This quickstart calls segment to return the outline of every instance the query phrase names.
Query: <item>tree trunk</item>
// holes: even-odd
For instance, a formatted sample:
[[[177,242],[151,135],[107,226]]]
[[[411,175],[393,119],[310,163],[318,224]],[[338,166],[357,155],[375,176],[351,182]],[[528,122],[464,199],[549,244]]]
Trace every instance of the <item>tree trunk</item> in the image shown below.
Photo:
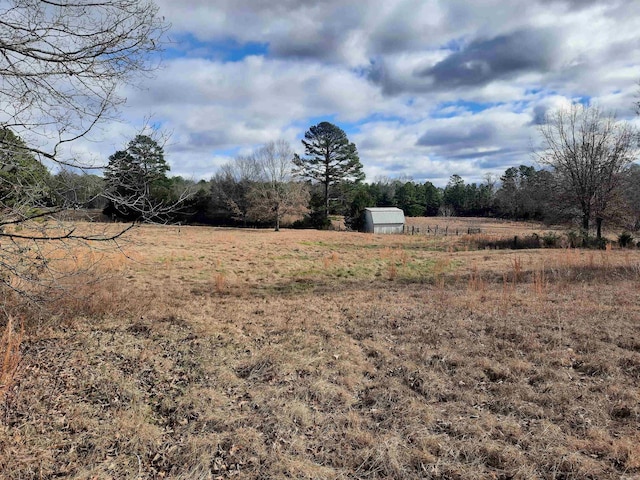
[[[603,219],[601,218],[596,218],[596,223],[597,231],[596,236],[599,241],[602,237],[602,227]]]
[[[584,235],[585,240],[588,238],[589,234],[590,213],[591,212],[583,212],[582,223],[583,237]]]
[[[329,183],[327,180],[325,183],[324,181],[324,186],[325,206],[325,219],[329,219],[329,198],[328,191]]]
[[[276,223],[275,230],[276,232],[280,231],[280,216],[279,205],[276,205],[275,210],[275,215]]]

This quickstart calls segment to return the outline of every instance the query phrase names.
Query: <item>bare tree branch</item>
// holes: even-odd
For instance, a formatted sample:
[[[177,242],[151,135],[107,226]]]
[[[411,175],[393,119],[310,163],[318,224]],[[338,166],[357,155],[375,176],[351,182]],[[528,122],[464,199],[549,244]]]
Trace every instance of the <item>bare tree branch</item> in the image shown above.
[[[117,93],[119,87],[133,81],[136,76],[148,74],[158,66],[158,57],[153,55],[159,50],[162,36],[168,27],[152,0],[2,0],[0,4],[0,284],[29,298],[56,287],[55,280],[69,273],[54,269],[54,261],[74,258],[78,249],[96,249],[97,244],[118,246],[117,242],[132,226],[104,227],[97,233],[98,226],[76,225],[60,221],[60,213],[68,206],[77,207],[80,196],[70,189],[65,192],[70,198],[59,202],[52,190],[52,177],[45,165],[53,163],[59,166],[92,168],[87,161],[66,155],[63,147],[89,134],[101,121],[113,117],[124,100]]]
[[[628,123],[616,121],[613,115],[604,113],[598,107],[574,105],[568,109],[560,109],[547,116],[546,122],[539,128],[544,148],[538,155],[539,162],[552,168],[573,204],[581,211],[583,232],[588,235],[591,220],[595,219],[597,230],[597,237],[601,238],[601,227],[604,220],[611,213],[610,209],[624,182],[623,179],[630,165],[637,157],[636,133]]]
[[[281,218],[286,215],[301,215],[308,212],[309,194],[307,185],[293,179],[294,160],[294,153],[289,143],[283,140],[279,140],[267,144],[254,153],[253,158],[258,171],[258,180],[251,185],[248,194],[249,205],[248,214],[253,219],[271,221],[275,224],[275,230],[279,231]]]

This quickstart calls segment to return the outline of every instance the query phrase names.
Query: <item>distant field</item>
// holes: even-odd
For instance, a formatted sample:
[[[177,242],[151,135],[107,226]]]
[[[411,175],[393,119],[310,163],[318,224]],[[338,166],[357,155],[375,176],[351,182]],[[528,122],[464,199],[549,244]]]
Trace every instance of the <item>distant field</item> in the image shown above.
[[[443,235],[445,231],[450,235],[455,235],[456,231],[461,235],[468,232],[469,229],[476,230],[480,230],[481,233],[489,235],[503,235],[507,236],[520,235],[542,234],[549,231],[562,231],[565,229],[558,227],[550,227],[538,222],[519,222],[507,220],[487,218],[465,217],[406,217],[406,226],[420,228],[420,233],[427,233],[427,228],[430,234],[436,234]]]
[[[348,232],[284,231],[145,226],[136,228],[121,247],[126,256],[106,251],[102,284],[92,285],[82,278],[67,280],[74,296],[29,314],[22,363],[16,382],[1,404],[0,435],[0,471],[2,478],[157,478],[460,479],[631,479],[640,477],[640,250],[475,250],[473,236],[375,235]],[[525,235],[549,231],[532,224],[466,219],[409,219],[409,224],[482,229],[482,235]]]

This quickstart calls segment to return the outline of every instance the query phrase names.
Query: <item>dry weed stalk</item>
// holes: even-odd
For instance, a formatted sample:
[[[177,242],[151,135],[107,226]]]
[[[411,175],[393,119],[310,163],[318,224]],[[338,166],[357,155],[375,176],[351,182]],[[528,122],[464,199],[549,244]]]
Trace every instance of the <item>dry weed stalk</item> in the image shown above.
[[[533,276],[533,284],[534,292],[540,297],[542,297],[546,291],[548,284],[545,267],[543,262],[540,267],[540,268],[534,271]]]
[[[522,268],[522,262],[521,258],[517,256],[513,258],[513,278],[514,284],[521,282],[523,269]]]
[[[403,249],[401,252],[400,259],[402,263],[403,266],[406,266],[409,260],[409,258],[407,252]]]
[[[445,279],[444,274],[450,263],[448,260],[442,259],[438,259],[435,264],[433,268],[434,282],[438,289],[444,289]]]
[[[471,274],[469,277],[468,285],[468,289],[474,291],[485,291],[486,283],[482,277],[481,273],[478,269],[477,265],[473,265]]]
[[[214,278],[214,283],[216,292],[221,293],[225,290],[226,284],[226,279],[224,273],[221,272],[217,272]]]
[[[2,361],[0,365],[0,399],[4,396],[10,387],[15,377],[21,358],[19,349],[24,336],[24,327],[22,323],[18,331],[14,325],[13,317],[9,316],[3,333],[0,339],[0,353]]]
[[[388,276],[389,280],[394,280],[397,276],[397,269],[396,265],[394,261],[389,262],[388,271]]]
[[[323,257],[323,267],[325,270],[327,269],[333,264],[337,263],[339,259],[339,255],[338,253],[334,251],[329,256]]]
[[[507,304],[507,299],[511,297],[515,290],[514,286],[515,284],[509,281],[508,274],[503,272],[502,295],[502,300],[504,304]]]

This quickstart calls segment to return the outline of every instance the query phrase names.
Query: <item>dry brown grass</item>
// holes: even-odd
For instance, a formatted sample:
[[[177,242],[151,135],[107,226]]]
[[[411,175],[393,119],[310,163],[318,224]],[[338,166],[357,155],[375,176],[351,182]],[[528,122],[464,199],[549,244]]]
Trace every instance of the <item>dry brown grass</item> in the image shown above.
[[[20,348],[24,335],[24,330],[23,325],[16,326],[13,318],[9,315],[0,336],[0,401],[12,386],[19,366],[21,357]]]
[[[458,478],[462,479],[507,478],[534,479],[631,478],[640,475],[640,254],[636,251],[521,250],[516,252],[464,250],[465,241],[412,236],[385,236],[338,232],[233,230],[186,227],[143,227],[136,232],[136,261],[113,264],[106,285],[90,287],[101,301],[75,304],[70,297],[24,339],[22,349],[24,369],[4,401],[0,423],[0,471],[5,478],[310,478]]]
[[[420,233],[423,234],[429,229],[431,235],[437,234],[442,236],[446,232],[448,236],[454,236],[457,230],[459,235],[467,234],[470,229],[475,230],[479,229],[481,234],[485,235],[502,237],[525,236],[534,233],[541,234],[550,231],[559,231],[558,228],[546,226],[538,222],[521,222],[509,220],[487,218],[465,217],[406,217],[406,224],[410,227],[420,228]]]

